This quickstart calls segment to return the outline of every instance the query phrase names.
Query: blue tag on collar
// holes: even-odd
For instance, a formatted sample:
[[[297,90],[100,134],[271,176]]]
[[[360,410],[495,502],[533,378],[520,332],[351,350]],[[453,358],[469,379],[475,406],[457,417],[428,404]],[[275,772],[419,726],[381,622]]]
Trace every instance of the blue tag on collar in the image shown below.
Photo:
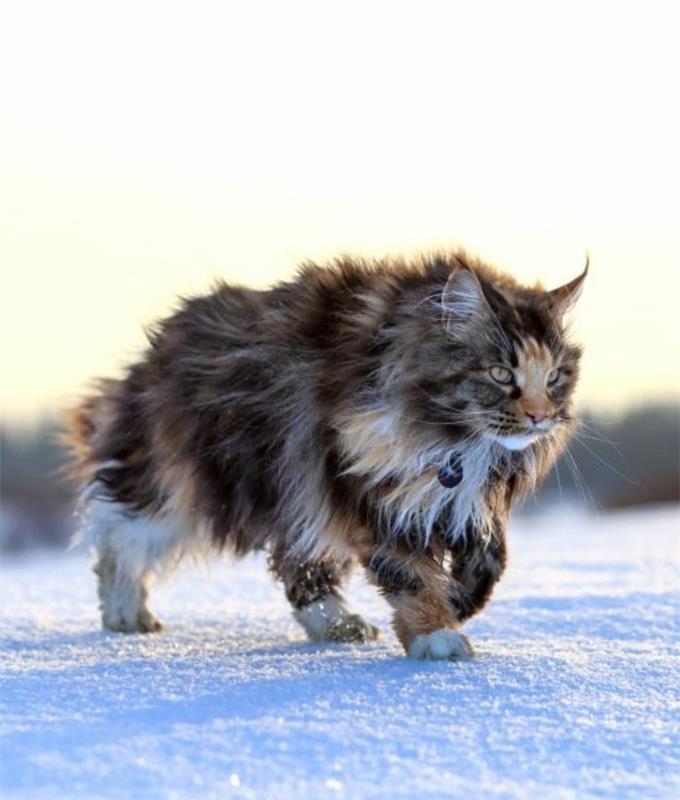
[[[461,483],[463,476],[463,470],[461,458],[458,454],[452,453],[446,463],[440,469],[438,473],[438,479],[442,486],[449,488],[453,488]]]

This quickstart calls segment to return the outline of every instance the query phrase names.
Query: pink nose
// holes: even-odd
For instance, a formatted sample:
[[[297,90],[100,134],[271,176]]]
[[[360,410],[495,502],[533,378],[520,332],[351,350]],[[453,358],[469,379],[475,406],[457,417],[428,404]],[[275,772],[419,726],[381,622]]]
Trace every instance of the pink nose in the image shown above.
[[[532,421],[534,424],[538,424],[547,418],[548,416],[547,412],[538,410],[528,411],[527,410],[526,414]]]

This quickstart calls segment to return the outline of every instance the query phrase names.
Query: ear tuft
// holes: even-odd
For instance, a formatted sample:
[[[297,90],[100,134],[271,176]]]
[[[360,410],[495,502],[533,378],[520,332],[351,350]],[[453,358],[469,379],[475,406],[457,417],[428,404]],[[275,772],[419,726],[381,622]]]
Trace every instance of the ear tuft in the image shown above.
[[[447,329],[453,329],[461,327],[483,315],[488,307],[482,288],[474,272],[465,266],[461,266],[452,272],[443,290],[441,303],[444,310],[444,324]]]
[[[589,256],[586,256],[586,263],[582,274],[570,282],[554,290],[547,292],[547,297],[550,305],[556,313],[560,316],[564,315],[573,306],[580,296],[583,286],[584,281],[589,271]]]

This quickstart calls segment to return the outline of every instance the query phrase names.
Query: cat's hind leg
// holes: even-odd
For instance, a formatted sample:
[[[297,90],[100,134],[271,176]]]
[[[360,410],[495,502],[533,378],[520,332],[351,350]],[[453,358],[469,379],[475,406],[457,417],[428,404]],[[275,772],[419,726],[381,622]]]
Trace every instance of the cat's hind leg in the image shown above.
[[[114,631],[148,633],[162,631],[162,626],[147,606],[149,585],[154,576],[165,570],[179,558],[180,530],[167,519],[133,515],[118,504],[96,499],[86,510],[82,538],[93,546],[96,556],[94,571],[97,577],[99,604],[103,628]]]
[[[132,569],[130,564],[113,549],[108,547],[98,551],[98,557],[93,570],[97,577],[102,627],[109,630],[128,633],[133,632],[147,633],[162,631],[162,623],[151,613],[146,604],[148,593],[148,575],[139,573],[137,569]]]
[[[378,629],[364,620],[360,615],[349,612],[341,592],[341,585],[351,569],[351,561],[340,563],[330,560],[302,561],[289,555],[285,557],[272,556],[269,567],[283,582],[286,596],[292,607],[294,616],[312,641],[365,642],[375,640],[379,634]]]

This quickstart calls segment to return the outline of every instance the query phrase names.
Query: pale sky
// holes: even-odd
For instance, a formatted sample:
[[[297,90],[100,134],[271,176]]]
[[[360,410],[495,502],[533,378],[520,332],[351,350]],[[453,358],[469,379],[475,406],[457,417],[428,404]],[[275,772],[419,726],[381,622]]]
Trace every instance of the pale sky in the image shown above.
[[[169,311],[176,295],[205,290],[215,276],[260,287],[291,275],[299,261],[348,252],[365,255],[411,253],[456,243],[528,280],[556,286],[578,275],[588,249],[592,271],[574,315],[574,331],[586,349],[579,403],[613,411],[647,399],[676,397],[680,393],[678,303],[680,284],[680,179],[677,86],[680,64],[672,3],[319,2],[168,3],[30,2],[7,4],[0,17],[0,214],[2,398],[4,416],[22,422],[74,399],[92,376],[114,374],[144,343],[142,325]]]

